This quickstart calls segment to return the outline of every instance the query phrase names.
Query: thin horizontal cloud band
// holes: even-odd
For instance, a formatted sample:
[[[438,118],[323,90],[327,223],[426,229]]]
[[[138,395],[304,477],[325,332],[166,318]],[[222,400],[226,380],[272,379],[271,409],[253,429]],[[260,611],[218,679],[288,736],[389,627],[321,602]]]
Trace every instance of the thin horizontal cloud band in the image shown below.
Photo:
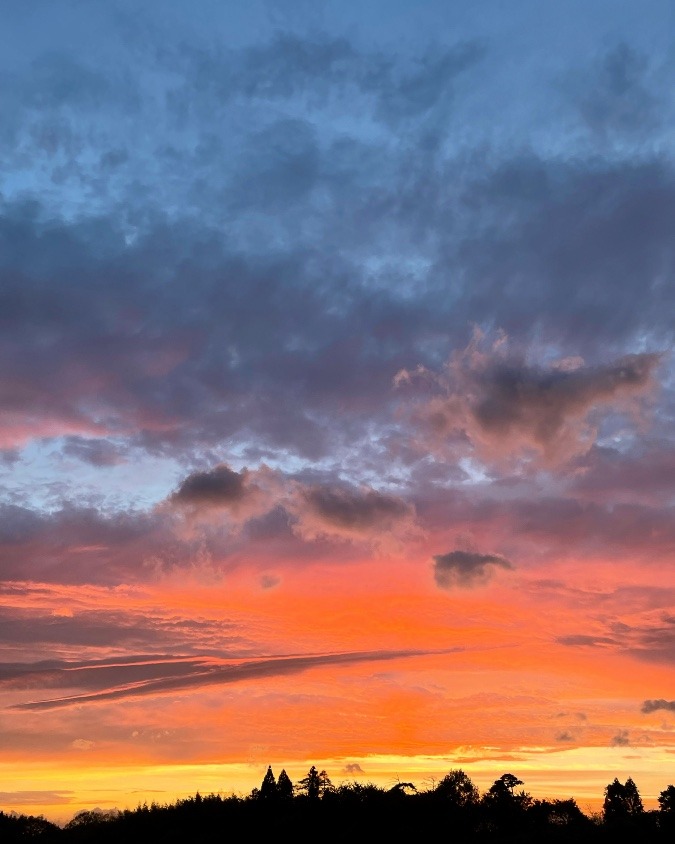
[[[354,663],[384,661],[421,656],[457,653],[465,650],[460,647],[442,650],[402,650],[354,652],[266,658],[219,665],[210,660],[196,660],[188,668],[181,662],[181,674],[173,672],[167,676],[129,682],[122,686],[63,697],[16,704],[8,708],[15,710],[43,710],[92,703],[176,692],[184,689],[241,682],[246,680],[280,676],[303,671],[316,667]],[[167,666],[174,665],[170,661]]]

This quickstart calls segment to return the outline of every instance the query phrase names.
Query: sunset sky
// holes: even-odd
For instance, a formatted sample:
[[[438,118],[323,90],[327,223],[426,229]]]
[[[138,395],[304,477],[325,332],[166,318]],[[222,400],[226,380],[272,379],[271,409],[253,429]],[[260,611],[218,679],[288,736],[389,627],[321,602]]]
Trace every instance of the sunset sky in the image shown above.
[[[421,788],[462,767],[482,790],[508,770],[536,797],[575,797],[583,810],[598,809],[607,782],[633,776],[648,807],[675,776],[675,33],[673,0],[359,0],[3,0],[0,31],[0,808],[66,820],[79,810],[169,802],[198,791],[248,794],[270,765],[298,780],[314,763],[337,783],[413,781]]]

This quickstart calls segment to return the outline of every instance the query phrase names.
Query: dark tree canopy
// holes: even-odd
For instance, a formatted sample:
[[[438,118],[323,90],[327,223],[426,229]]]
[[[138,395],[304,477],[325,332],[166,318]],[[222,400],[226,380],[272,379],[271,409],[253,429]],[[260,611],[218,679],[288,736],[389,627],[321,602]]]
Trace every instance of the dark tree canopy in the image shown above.
[[[671,784],[666,787],[659,795],[658,800],[661,812],[668,813],[675,815],[675,786]]]
[[[605,821],[611,823],[622,822],[641,814],[644,810],[641,798],[634,782],[630,777],[623,785],[616,777],[612,783],[608,784],[605,790],[605,797],[603,805],[603,814]]]
[[[478,790],[466,773],[461,770],[451,770],[437,785],[434,790],[435,796],[441,798],[453,807],[463,808],[467,806],[474,805],[479,801],[479,795]]]

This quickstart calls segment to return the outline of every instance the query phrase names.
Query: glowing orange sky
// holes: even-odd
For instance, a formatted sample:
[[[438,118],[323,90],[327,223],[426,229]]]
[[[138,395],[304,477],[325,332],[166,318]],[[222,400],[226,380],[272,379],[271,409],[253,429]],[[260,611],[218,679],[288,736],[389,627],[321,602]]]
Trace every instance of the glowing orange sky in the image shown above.
[[[646,716],[639,711],[646,687],[668,687],[672,669],[640,658],[639,644],[570,647],[555,641],[581,628],[606,636],[608,620],[639,617],[646,626],[653,610],[627,613],[620,589],[647,590],[626,567],[626,581],[607,567],[579,574],[576,586],[567,566],[547,571],[550,579],[565,575],[566,591],[557,595],[533,573],[502,576],[487,587],[457,596],[433,588],[430,568],[419,578],[419,563],[388,558],[349,566],[312,566],[283,573],[274,588],[261,589],[257,579],[244,572],[218,582],[201,582],[197,574],[134,588],[32,586],[5,599],[8,605],[40,607],[55,619],[75,620],[93,611],[133,618],[147,614],[170,624],[187,617],[196,621],[195,644],[208,664],[242,664],[266,655],[317,654],[316,665],[286,673],[268,667],[262,675],[145,694],[137,678],[106,678],[79,683],[76,670],[68,688],[55,688],[52,674],[3,681],[4,727],[16,740],[5,744],[3,770],[7,791],[15,792],[15,809],[63,817],[84,806],[134,805],[142,798],[163,801],[202,790],[245,792],[257,784],[268,763],[299,778],[308,764],[322,764],[337,782],[358,777],[386,784],[397,777],[427,784],[451,768],[462,767],[484,788],[503,771],[515,769],[535,796],[575,796],[581,804],[597,808],[607,777],[635,775],[648,802],[675,776],[675,727],[661,711]],[[59,708],[33,711],[11,708],[18,704],[125,687],[122,699],[70,703]],[[87,650],[62,647],[59,658],[109,660],[123,657],[128,648],[94,646]],[[322,665],[321,655],[368,651],[367,661]],[[377,659],[397,650],[415,651],[420,655]],[[174,676],[176,665],[163,672],[161,664],[154,677]],[[225,633],[220,643],[216,630],[225,621]]]

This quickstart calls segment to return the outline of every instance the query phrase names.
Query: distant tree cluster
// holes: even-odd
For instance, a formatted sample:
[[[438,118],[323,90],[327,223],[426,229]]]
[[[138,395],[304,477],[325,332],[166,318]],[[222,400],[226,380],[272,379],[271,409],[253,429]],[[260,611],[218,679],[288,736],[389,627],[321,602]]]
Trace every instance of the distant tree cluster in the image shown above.
[[[0,843],[33,842],[44,844],[115,844],[199,842],[205,844],[225,841],[227,834],[255,841],[265,836],[305,838],[311,835],[328,841],[372,838],[395,841],[437,838],[439,830],[452,842],[567,842],[614,842],[625,833],[650,841],[672,841],[675,830],[675,785],[670,785],[658,796],[659,810],[645,811],[637,786],[630,777],[623,783],[616,779],[607,785],[602,813],[592,817],[585,816],[573,799],[536,800],[522,788],[524,782],[511,773],[502,774],[482,796],[465,771],[454,769],[429,788],[419,791],[412,782],[398,782],[386,789],[371,783],[349,782],[335,787],[326,773],[313,766],[295,785],[283,769],[277,780],[270,765],[260,785],[247,796],[196,795],[171,805],[145,804],[129,811],[81,811],[63,829],[41,818],[0,812]]]

